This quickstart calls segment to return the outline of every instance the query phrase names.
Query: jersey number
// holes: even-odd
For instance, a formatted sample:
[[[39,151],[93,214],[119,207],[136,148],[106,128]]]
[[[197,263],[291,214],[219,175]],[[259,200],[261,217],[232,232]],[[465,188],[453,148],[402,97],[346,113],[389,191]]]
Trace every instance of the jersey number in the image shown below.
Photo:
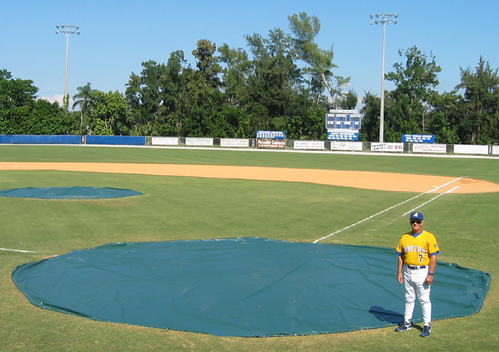
[[[423,255],[422,254],[418,255],[419,257],[419,261],[420,263],[423,262]]]

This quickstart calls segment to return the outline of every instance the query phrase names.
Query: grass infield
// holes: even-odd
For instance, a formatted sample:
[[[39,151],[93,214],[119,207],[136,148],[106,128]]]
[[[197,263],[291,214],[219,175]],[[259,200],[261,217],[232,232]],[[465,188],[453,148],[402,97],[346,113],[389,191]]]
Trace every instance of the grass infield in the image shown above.
[[[330,351],[443,350],[466,351],[496,351],[499,344],[499,288],[495,279],[499,273],[497,264],[496,217],[499,212],[499,193],[469,194],[447,194],[421,208],[426,217],[425,228],[437,235],[442,251],[439,260],[489,272],[492,276],[492,284],[481,312],[475,316],[435,321],[432,325],[433,335],[428,339],[420,339],[418,330],[398,334],[387,328],[326,335],[267,338],[230,338],[93,321],[40,309],[30,304],[16,288],[10,277],[12,269],[20,264],[71,251],[114,242],[155,241],[252,236],[311,242],[415,196],[410,192],[387,192],[301,183],[136,175],[84,173],[51,171],[0,171],[0,188],[84,186],[127,188],[147,193],[139,197],[104,200],[43,200],[0,197],[0,247],[33,251],[37,253],[0,252],[0,351]],[[475,178],[499,183],[499,159],[371,155],[320,153],[295,153],[186,149],[127,148],[75,146],[2,146],[0,150],[0,161],[118,162],[261,166],[393,172]],[[408,220],[400,215],[435,196],[428,194],[329,238],[323,242],[395,247],[401,234],[409,229]],[[396,281],[396,258],[394,254],[393,270]],[[400,296],[400,312],[404,303]],[[436,272],[435,285],[439,284]]]

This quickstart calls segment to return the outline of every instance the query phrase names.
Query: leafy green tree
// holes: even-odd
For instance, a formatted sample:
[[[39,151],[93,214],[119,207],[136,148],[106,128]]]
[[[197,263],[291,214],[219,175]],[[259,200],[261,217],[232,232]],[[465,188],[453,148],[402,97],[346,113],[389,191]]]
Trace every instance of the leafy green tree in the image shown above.
[[[287,123],[287,117],[293,114],[289,110],[292,101],[298,91],[297,89],[301,78],[300,71],[294,60],[296,53],[291,38],[280,29],[270,30],[268,38],[264,38],[257,34],[245,36],[253,57],[251,71],[248,78],[248,91],[249,95],[248,110],[253,117],[253,126],[257,129],[275,129],[280,130],[284,129]]]
[[[387,103],[385,121],[387,133],[386,141],[400,141],[402,133],[426,133],[426,120],[432,103],[432,99],[435,95],[435,89],[439,82],[436,75],[442,70],[435,62],[435,58],[432,54],[428,57],[414,45],[403,53],[400,49],[399,54],[401,56],[405,55],[406,59],[405,64],[401,63],[394,64],[395,71],[390,72],[386,75],[386,79],[393,82],[396,86],[395,90],[388,94],[389,101],[391,105]]]
[[[332,108],[338,108],[340,104],[338,100],[341,93],[341,87],[348,83],[350,79],[333,75],[332,69],[338,67],[333,62],[334,54],[332,49],[329,50],[321,49],[315,41],[315,37],[319,34],[321,27],[320,20],[315,16],[308,16],[306,12],[302,12],[288,17],[292,33],[295,37],[292,38],[299,58],[309,65],[303,71],[311,77],[309,82],[311,94],[316,97],[317,105],[321,102],[323,93],[326,88],[332,100]]]
[[[79,130],[79,121],[74,118],[74,115],[68,114],[65,108],[59,106],[58,102],[51,103],[43,99],[37,99],[29,116],[23,123],[23,134],[46,135],[60,135],[73,134]]]
[[[495,143],[499,143],[499,80],[498,71],[491,68],[489,62],[480,57],[479,63],[473,72],[471,68],[465,69],[461,68],[461,83],[455,87],[464,89],[463,101],[466,107],[466,112],[463,116],[461,122],[461,127],[469,133],[465,137],[465,142],[474,144]]]
[[[89,115],[89,121],[91,133],[97,135],[128,135],[133,124],[133,120],[129,113],[126,98],[120,93],[118,91],[105,93],[94,89],[91,93],[90,99],[94,102],[94,106]]]
[[[218,48],[220,54],[219,61],[222,65],[222,80],[221,85],[223,93],[224,92],[227,103],[236,108],[243,108],[245,104],[249,99],[246,82],[251,71],[251,63],[246,52],[240,48],[237,49],[231,48],[226,44],[224,44]]]
[[[21,134],[25,133],[25,120],[28,119],[34,106],[38,88],[34,86],[32,80],[13,79],[11,73],[4,69],[0,71],[0,134]]]
[[[357,95],[354,90],[349,90],[348,92],[342,95],[339,99],[339,107],[342,109],[346,109],[351,110],[356,109],[359,100]]]
[[[91,85],[92,84],[88,83],[84,86],[76,88],[78,92],[73,96],[74,102],[72,106],[73,110],[78,107],[80,111],[80,134],[85,134],[87,123],[88,125],[89,112],[95,107],[95,103],[92,99],[92,90]]]
[[[460,144],[459,129],[460,119],[463,113],[462,109],[463,105],[459,100],[460,98],[455,91],[454,91],[436,95],[433,101],[433,105],[432,118],[429,124],[429,133],[435,135],[436,143],[453,144]]]
[[[381,99],[377,96],[367,91],[362,101],[364,106],[361,110],[363,117],[361,126],[361,130],[359,132],[359,140],[366,141],[379,141],[379,131],[380,125],[379,120],[381,105]]]
[[[168,71],[164,64],[159,64],[152,60],[142,63],[143,69],[139,75],[132,73],[130,78],[126,86],[125,95],[130,106],[135,124],[150,125],[154,125],[158,112],[163,101],[163,80]]]

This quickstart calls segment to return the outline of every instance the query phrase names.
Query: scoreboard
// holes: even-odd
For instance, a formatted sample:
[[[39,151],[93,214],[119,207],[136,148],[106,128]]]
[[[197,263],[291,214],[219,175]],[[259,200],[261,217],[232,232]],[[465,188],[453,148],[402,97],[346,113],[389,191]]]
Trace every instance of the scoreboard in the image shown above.
[[[330,112],[326,114],[325,125],[326,130],[327,128],[327,138],[331,140],[358,140],[362,117],[357,110],[330,110]]]

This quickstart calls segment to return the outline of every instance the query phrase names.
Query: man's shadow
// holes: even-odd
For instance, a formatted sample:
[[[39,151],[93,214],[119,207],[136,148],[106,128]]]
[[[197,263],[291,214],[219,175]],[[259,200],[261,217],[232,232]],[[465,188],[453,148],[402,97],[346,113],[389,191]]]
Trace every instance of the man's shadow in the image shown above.
[[[402,323],[404,320],[404,318],[403,314],[393,311],[387,310],[379,306],[373,306],[369,308],[369,313],[373,314],[378,320],[389,323],[398,325]],[[422,326],[413,324],[413,327],[421,331],[422,331]]]

